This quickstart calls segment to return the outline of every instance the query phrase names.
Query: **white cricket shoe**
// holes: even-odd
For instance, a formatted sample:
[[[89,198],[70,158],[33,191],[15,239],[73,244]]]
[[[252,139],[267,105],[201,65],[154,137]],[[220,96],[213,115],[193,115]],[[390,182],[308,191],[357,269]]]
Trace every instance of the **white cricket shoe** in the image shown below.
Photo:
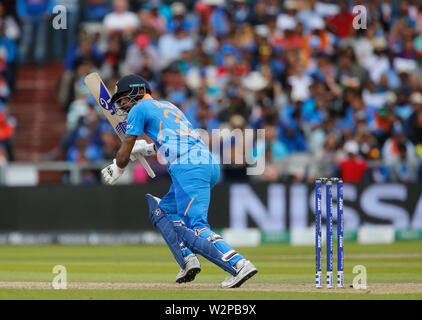
[[[239,287],[247,280],[256,274],[258,271],[255,267],[250,261],[245,259],[242,259],[237,262],[235,266],[234,266],[237,271],[237,273],[235,276],[231,275],[226,278],[221,284],[222,289],[223,288],[235,288]]]
[[[180,270],[176,277],[176,282],[179,283],[189,282],[194,280],[196,276],[201,270],[201,266],[199,261],[196,255],[192,254],[190,254],[184,258],[186,263],[186,264],[185,268]]]

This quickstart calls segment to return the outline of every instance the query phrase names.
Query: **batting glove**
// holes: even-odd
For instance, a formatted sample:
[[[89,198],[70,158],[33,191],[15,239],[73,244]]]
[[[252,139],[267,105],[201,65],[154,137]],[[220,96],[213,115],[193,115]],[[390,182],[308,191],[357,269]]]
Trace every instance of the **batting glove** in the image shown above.
[[[108,184],[113,185],[120,177],[123,174],[124,170],[124,169],[119,168],[116,163],[116,159],[113,159],[113,163],[102,170],[101,172],[104,178],[104,179]]]
[[[156,154],[155,148],[153,143],[149,144],[144,140],[136,140],[136,141],[133,148],[131,152],[130,158],[133,162],[134,161],[140,156],[151,156]]]

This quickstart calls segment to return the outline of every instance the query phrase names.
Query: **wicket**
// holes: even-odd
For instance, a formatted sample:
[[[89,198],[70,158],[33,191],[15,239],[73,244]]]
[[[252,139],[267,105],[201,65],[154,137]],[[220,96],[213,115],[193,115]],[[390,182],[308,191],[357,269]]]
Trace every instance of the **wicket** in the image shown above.
[[[322,288],[322,234],[321,230],[322,218],[322,203],[323,185],[325,185],[326,213],[326,238],[327,254],[326,277],[326,288],[333,288],[333,207],[332,203],[333,197],[332,186],[336,183],[337,195],[337,283],[336,288],[344,288],[344,259],[343,250],[344,246],[343,241],[344,228],[343,205],[343,181],[338,178],[317,178],[315,185],[315,206],[316,224],[315,236],[316,254],[316,267],[315,282],[316,288]]]

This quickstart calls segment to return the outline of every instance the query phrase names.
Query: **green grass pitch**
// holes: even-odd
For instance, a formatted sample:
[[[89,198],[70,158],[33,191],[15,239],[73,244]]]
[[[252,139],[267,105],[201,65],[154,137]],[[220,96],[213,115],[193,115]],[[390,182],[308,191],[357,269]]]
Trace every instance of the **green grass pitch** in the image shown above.
[[[192,283],[180,285],[175,284],[174,280],[179,268],[167,247],[147,245],[121,246],[0,246],[0,299],[123,299],[166,300],[181,299],[185,300],[242,299],[254,300],[267,299],[422,299],[422,242],[398,242],[391,245],[360,245],[352,243],[345,243],[345,289],[322,289],[318,290],[314,288],[315,257],[315,247],[293,247],[289,245],[264,245],[253,248],[237,248],[257,266],[259,273],[238,289],[223,290],[218,287],[227,274],[201,257],[202,271]],[[67,272],[68,290],[52,290],[51,283],[56,274],[52,273],[54,265],[62,265],[66,267]],[[356,290],[350,287],[356,274],[352,272],[355,265],[364,265],[367,272],[367,290]]]

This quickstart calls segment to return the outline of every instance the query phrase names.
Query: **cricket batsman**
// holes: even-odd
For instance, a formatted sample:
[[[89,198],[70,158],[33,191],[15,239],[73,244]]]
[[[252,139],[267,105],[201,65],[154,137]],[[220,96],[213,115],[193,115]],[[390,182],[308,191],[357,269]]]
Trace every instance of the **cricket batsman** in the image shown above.
[[[146,196],[150,211],[150,217],[155,227],[159,230],[181,268],[176,277],[176,283],[192,282],[201,270],[201,266],[196,254],[201,255],[230,274],[221,284],[221,288],[237,288],[258,272],[252,263],[237,252],[217,234],[210,229],[207,219],[211,190],[220,178],[220,166],[182,111],[170,102],[154,100],[149,83],[139,75],[129,75],[123,77],[116,83],[115,92],[111,100],[118,111],[127,115],[126,133],[121,146],[112,164],[101,170],[106,183],[114,184],[124,172],[129,160],[135,160],[139,155],[146,156],[154,155],[158,152],[165,157],[172,182],[169,192],[161,199],[148,194]],[[150,144],[144,140],[137,140],[144,133],[155,142]]]

